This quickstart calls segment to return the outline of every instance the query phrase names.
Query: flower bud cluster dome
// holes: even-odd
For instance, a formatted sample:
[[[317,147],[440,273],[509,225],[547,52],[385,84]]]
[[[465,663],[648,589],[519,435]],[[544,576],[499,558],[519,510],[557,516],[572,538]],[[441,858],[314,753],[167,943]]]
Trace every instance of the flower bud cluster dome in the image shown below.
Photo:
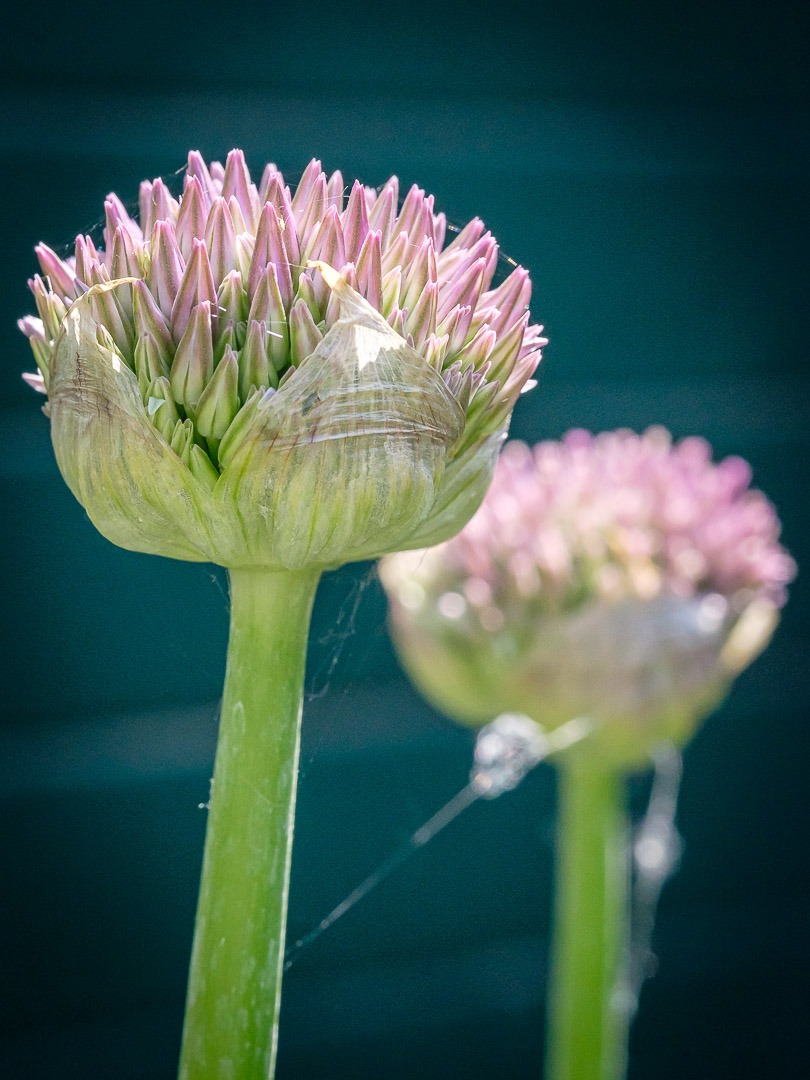
[[[517,395],[526,388],[540,358],[542,327],[529,324],[530,277],[520,266],[495,287],[498,245],[478,218],[449,238],[445,218],[415,184],[401,202],[396,176],[377,190],[355,183],[348,192],[340,172],[327,176],[316,159],[308,165],[293,193],[272,163],[254,184],[241,151],[233,150],[223,165],[190,153],[179,198],[159,179],[142,183],[137,218],[112,194],[106,199],[103,247],[77,236],[74,255],[63,259],[43,243],[36,250],[42,272],[30,282],[39,315],[20,320],[39,367],[27,381],[48,395],[55,449],[63,474],[100,529],[118,544],[189,558],[239,559],[235,536],[221,542],[195,520],[206,515],[205,496],[227,488],[228,471],[285,472],[267,453],[345,437],[361,437],[366,452],[387,461],[375,487],[386,492],[360,535],[335,540],[335,513],[321,530],[310,520],[270,555],[253,536],[248,561],[332,563],[448,536],[471,516],[484,492]],[[78,475],[79,440],[98,436],[98,401],[125,417],[131,433],[142,419],[185,470],[188,497],[198,508],[167,547],[153,536],[159,524],[119,527],[101,492],[111,477]],[[427,458],[409,462],[418,485],[394,475],[401,443],[429,446]],[[283,511],[269,481],[252,485],[267,524]],[[132,443],[121,435],[100,438],[104,453],[132,454]],[[351,489],[359,504],[373,498],[337,468],[330,480]],[[178,492],[179,474],[163,461],[169,487]],[[395,503],[403,493],[408,509],[397,526]],[[117,478],[120,486],[138,488],[141,478]],[[258,440],[266,450],[250,455],[244,445]],[[362,384],[363,393],[351,401],[350,385]],[[375,550],[369,536],[375,529],[382,542]],[[173,516],[156,507],[156,519]],[[163,456],[152,448],[152,465]]]
[[[665,429],[652,428],[640,436],[626,430],[596,435],[573,430],[560,442],[507,445],[497,465],[494,480],[478,512],[458,535],[437,547],[388,557],[383,563],[382,578],[391,599],[394,634],[406,665],[443,709],[463,720],[480,723],[509,708],[555,725],[579,713],[646,724],[665,715],[673,738],[714,702],[730,680],[767,642],[795,571],[794,562],[778,542],[780,526],[773,507],[763,494],[750,488],[750,466],[735,456],[713,464],[709,445],[702,438],[687,438],[674,445]]]

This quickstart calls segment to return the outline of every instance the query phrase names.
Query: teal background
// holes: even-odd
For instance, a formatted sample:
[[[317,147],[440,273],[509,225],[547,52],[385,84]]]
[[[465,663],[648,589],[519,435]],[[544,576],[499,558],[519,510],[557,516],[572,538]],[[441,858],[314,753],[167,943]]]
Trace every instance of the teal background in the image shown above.
[[[719,454],[742,453],[784,519],[784,542],[808,566],[808,10],[802,5],[686,2],[662,12],[638,3],[548,5],[264,6],[229,8],[184,1],[173,6],[18,10],[8,15],[0,78],[0,175],[5,287],[0,295],[0,553],[4,611],[0,705],[0,1075],[11,1080],[168,1080],[174,1071],[204,827],[227,631],[226,583],[220,570],[121,552],[98,536],[57,475],[39,402],[18,378],[32,359],[13,321],[32,309],[25,286],[39,238],[59,249],[98,223],[108,190],[133,200],[139,180],[176,171],[191,146],[217,157],[240,145],[254,168],[273,158],[293,181],[312,156],[375,185],[392,173],[429,189],[455,223],[481,214],[509,255],[533,271],[533,312],[551,336],[537,389],[518,403],[511,434],[533,441],[582,425],[595,430],[663,422],[677,435],[704,433]],[[796,1078],[808,1075],[810,875],[808,871],[807,584],[800,574],[772,648],[743,676],[688,749],[679,823],[686,845],[680,872],[664,893],[656,935],[659,973],[645,988],[632,1042],[632,1080]],[[278,1080],[538,1077],[551,892],[554,771],[542,766],[514,793],[468,812],[300,957],[286,979]],[[289,927],[292,940],[307,930],[466,780],[472,737],[432,712],[405,683],[386,635],[384,597],[367,565],[327,577],[315,606]],[[637,811],[647,788],[641,777],[630,790]]]

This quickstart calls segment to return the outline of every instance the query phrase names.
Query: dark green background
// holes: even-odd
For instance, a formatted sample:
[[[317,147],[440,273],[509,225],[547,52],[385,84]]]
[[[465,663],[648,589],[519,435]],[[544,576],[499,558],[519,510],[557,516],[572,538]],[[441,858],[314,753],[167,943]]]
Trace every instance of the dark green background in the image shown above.
[[[59,247],[98,222],[107,190],[133,199],[139,180],[179,169],[190,146],[219,157],[238,144],[256,169],[271,157],[295,179],[311,156],[375,185],[392,173],[427,188],[457,224],[478,213],[535,279],[534,311],[552,337],[536,391],[519,402],[511,433],[533,441],[568,429],[665,424],[677,435],[705,433],[719,454],[742,453],[783,516],[785,544],[808,567],[808,105],[806,5],[685,2],[660,11],[648,3],[470,7],[464,4],[225,6],[182,3],[23,9],[6,16],[0,96],[0,172],[4,269],[0,308],[0,467],[4,632],[0,744],[0,1075],[9,1080],[168,1080],[174,1069],[204,827],[226,637],[227,603],[221,571],[120,552],[98,536],[57,475],[39,402],[18,378],[32,360],[13,322],[32,308],[25,289],[37,239]],[[799,577],[776,639],[688,748],[680,817],[685,859],[664,896],[655,940],[661,968],[644,993],[631,1047],[633,1080],[786,1080],[809,1075],[810,935],[806,577]],[[471,810],[302,956],[286,980],[278,1080],[539,1077],[551,881],[554,771],[541,767],[514,794]],[[323,581],[313,628],[290,918],[291,936],[303,933],[465,781],[472,739],[420,703],[401,676],[384,630],[384,598],[368,567],[349,568]],[[640,807],[646,782],[636,781],[631,796]]]

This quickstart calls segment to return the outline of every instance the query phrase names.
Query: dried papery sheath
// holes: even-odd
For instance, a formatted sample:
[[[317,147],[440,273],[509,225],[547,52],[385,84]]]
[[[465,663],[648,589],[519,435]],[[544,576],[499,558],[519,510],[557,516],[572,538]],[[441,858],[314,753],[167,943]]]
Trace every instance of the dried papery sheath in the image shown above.
[[[504,709],[528,714],[550,729],[577,715],[590,716],[602,726],[588,744],[623,765],[642,764],[657,741],[685,742],[698,720],[719,702],[734,676],[765,647],[776,624],[795,565],[778,543],[778,520],[764,495],[749,488],[750,469],[739,457],[712,464],[709,446],[701,439],[687,439],[673,446],[663,429],[651,429],[641,437],[625,431],[596,437],[574,431],[560,443],[507,446],[481,509],[458,536],[435,548],[392,556],[382,563],[381,576],[390,597],[394,635],[404,662],[422,688],[445,711],[464,722],[480,724]]]

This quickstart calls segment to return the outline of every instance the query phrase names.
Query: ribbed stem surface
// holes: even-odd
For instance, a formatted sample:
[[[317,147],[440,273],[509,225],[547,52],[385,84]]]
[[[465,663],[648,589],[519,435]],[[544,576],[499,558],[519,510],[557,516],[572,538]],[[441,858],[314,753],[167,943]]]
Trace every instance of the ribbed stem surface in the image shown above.
[[[294,818],[306,647],[312,604],[319,576],[317,572],[280,572],[253,569],[231,571],[231,625],[220,728],[189,979],[180,1069],[180,1080],[268,1080],[274,1075]]]
[[[629,926],[628,830],[624,802],[624,785],[622,775],[605,767],[573,757],[560,768],[555,915],[549,1009],[547,1080],[622,1080],[626,1065],[627,1015],[622,992]]]

